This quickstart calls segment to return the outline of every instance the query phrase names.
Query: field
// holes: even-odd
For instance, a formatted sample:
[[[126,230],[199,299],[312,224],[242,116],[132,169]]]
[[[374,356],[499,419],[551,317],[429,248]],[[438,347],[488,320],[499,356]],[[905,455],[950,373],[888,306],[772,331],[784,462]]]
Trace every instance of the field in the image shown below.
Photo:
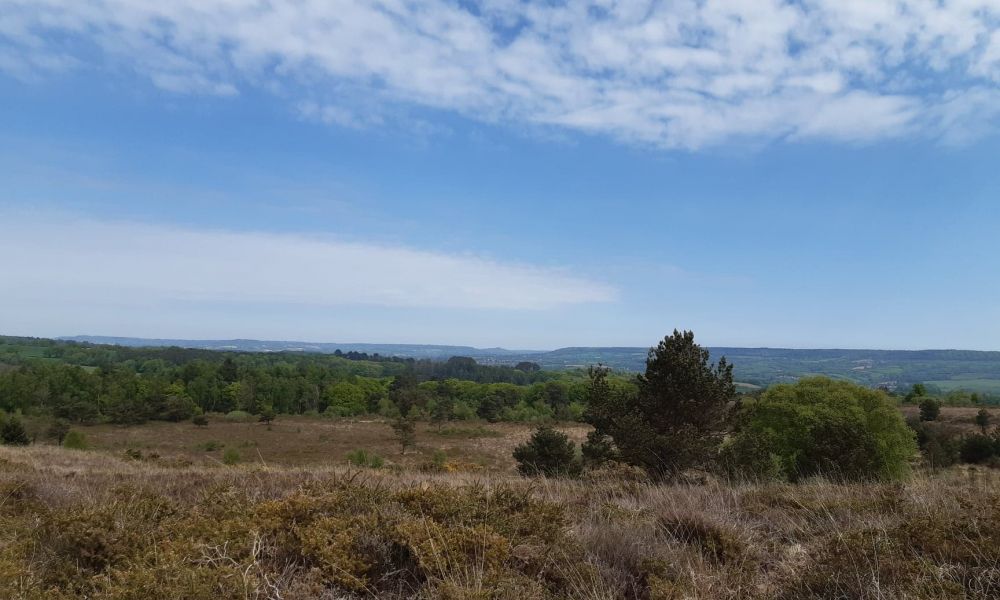
[[[399,468],[417,468],[431,461],[436,453],[443,453],[446,460],[461,464],[463,469],[496,472],[510,472],[513,468],[512,449],[530,436],[531,428],[525,424],[473,422],[452,422],[441,427],[417,423],[416,447],[403,453],[387,422],[371,420],[338,420],[310,417],[281,416],[269,426],[256,422],[229,422],[220,416],[211,416],[208,427],[197,427],[189,423],[152,422],[136,427],[101,425],[78,428],[86,435],[91,450],[123,457],[129,449],[146,457],[155,456],[157,460],[209,467],[221,465],[226,448],[239,452],[241,462],[293,467],[346,466],[348,453],[358,450],[372,451]],[[569,423],[558,426],[579,443],[589,430],[581,424]],[[29,430],[41,435],[44,423],[29,423]]]
[[[213,419],[204,429],[188,423],[152,423],[135,427],[85,426],[89,450],[71,450],[40,443],[24,448],[0,447],[0,598],[267,598],[291,600],[357,598],[500,599],[823,598],[1000,598],[1000,472],[981,468],[955,468],[934,473],[921,471],[904,484],[837,484],[817,479],[801,484],[729,484],[707,476],[680,484],[654,484],[629,469],[594,472],[579,480],[524,479],[513,473],[510,450],[531,432],[527,424],[462,423],[419,428],[416,449],[402,453],[386,423],[282,416],[270,426]],[[381,469],[353,467],[345,457],[360,448],[386,458]],[[972,409],[945,407],[943,421],[971,431]],[[588,430],[575,424],[559,427],[579,442]],[[224,464],[223,453],[234,447],[241,456],[236,464]]]

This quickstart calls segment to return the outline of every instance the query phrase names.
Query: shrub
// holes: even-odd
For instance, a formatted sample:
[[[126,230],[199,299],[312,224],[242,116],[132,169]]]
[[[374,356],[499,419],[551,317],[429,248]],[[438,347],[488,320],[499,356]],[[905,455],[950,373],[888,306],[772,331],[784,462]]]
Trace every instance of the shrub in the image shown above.
[[[209,423],[207,417],[203,414],[197,414],[192,417],[192,422],[195,426],[202,427],[207,427]]]
[[[348,462],[353,465],[358,467],[378,469],[384,465],[384,459],[376,453],[370,452],[363,449],[359,449],[348,453],[347,458]]]
[[[87,449],[88,445],[86,437],[81,431],[71,430],[66,435],[63,441],[63,447],[70,449],[83,450]]]
[[[979,427],[984,435],[990,423],[990,415],[988,410],[982,407],[978,412],[974,419],[974,423]]]
[[[270,407],[264,407],[261,411],[258,417],[258,421],[270,426],[271,422],[275,419],[276,415],[275,411]]]
[[[391,423],[391,427],[397,440],[401,447],[401,453],[405,454],[406,450],[415,446],[415,422],[405,417],[399,417]]]
[[[55,441],[57,445],[61,445],[63,441],[70,429],[70,424],[68,420],[64,419],[55,419],[50,425],[46,433],[47,437]]]
[[[226,445],[221,442],[215,440],[211,440],[198,445],[197,449],[208,452],[215,451],[222,449]]]
[[[225,415],[225,420],[233,422],[250,422],[254,420],[254,416],[245,411],[239,410],[233,410]]]
[[[607,369],[592,369],[586,418],[598,433],[612,439],[623,462],[643,467],[654,476],[668,476],[688,468],[702,466],[710,461],[723,437],[728,404],[736,394],[731,367],[723,357],[717,364],[709,364],[709,352],[694,342],[693,332],[675,332],[649,351],[645,374],[638,378],[638,391],[613,390],[607,381]]]
[[[958,437],[948,430],[933,423],[928,423],[917,420],[908,424],[915,430],[917,443],[926,462],[932,469],[948,467],[959,462],[961,442]]]
[[[575,444],[569,440],[567,435],[548,426],[541,426],[536,430],[528,441],[514,449],[513,456],[517,463],[517,469],[523,475],[544,475],[550,477],[579,474],[580,465],[575,452]]]
[[[0,422],[0,441],[5,445],[17,445],[22,446],[29,445],[31,441],[20,419],[13,416]]]
[[[994,440],[986,435],[978,434],[974,434],[963,439],[961,445],[960,454],[962,461],[966,463],[977,464],[985,462],[995,455],[996,448]]]
[[[757,477],[779,477],[794,480],[813,475],[821,474],[839,479],[899,479],[908,473],[908,462],[916,452],[915,434],[905,423],[897,408],[883,392],[821,377],[803,379],[797,383],[772,386],[757,399],[746,403],[740,416],[739,429],[725,445],[722,455],[727,464],[741,474]]]
[[[939,417],[941,404],[935,398],[925,397],[919,401],[920,421],[934,421]]]
[[[224,464],[229,465],[234,465],[241,461],[241,456],[239,452],[234,448],[227,448],[223,454],[223,460]]]

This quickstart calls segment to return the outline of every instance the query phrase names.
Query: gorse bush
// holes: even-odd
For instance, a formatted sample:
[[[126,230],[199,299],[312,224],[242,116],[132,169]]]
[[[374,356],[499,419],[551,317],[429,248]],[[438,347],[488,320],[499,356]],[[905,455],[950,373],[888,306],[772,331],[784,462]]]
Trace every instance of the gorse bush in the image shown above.
[[[227,448],[223,453],[223,463],[227,465],[235,465],[241,461],[241,456],[238,450],[234,448]]]
[[[550,477],[578,474],[580,470],[580,463],[576,455],[575,444],[569,439],[567,435],[548,426],[541,426],[536,430],[528,441],[514,449],[513,456],[517,463],[517,469],[523,475],[544,475]]]
[[[804,379],[797,383],[772,386],[757,399],[744,402],[736,432],[724,447],[720,459],[729,472],[740,476],[790,479],[794,481],[814,474],[840,479],[900,479],[908,473],[908,463],[917,453],[915,434],[905,423],[896,406],[883,392],[865,388],[846,382],[817,377]]]
[[[64,448],[79,450],[83,450],[87,449],[88,445],[85,434],[76,430],[70,430],[65,436],[62,444]]]

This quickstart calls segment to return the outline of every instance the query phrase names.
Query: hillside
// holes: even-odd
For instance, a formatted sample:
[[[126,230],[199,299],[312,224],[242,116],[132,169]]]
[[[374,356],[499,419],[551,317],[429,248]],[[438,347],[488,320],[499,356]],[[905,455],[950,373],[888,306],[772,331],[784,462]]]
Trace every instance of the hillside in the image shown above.
[[[735,365],[736,378],[742,382],[763,386],[811,375],[823,375],[852,381],[866,385],[901,389],[918,382],[928,383],[944,392],[961,389],[983,393],[1000,394],[1000,352],[953,350],[923,350],[917,351],[838,349],[787,349],[717,347],[710,348],[713,358],[724,356]],[[521,361],[535,362],[548,371],[582,368],[599,363],[624,371],[638,372],[643,370],[647,349],[642,347],[570,347],[549,351],[531,351],[444,345],[351,343],[312,343],[289,341],[153,339],[89,336],[75,336],[61,340],[130,346],[176,346],[202,349],[261,352],[356,352],[423,359],[444,360],[452,356],[469,356],[484,364],[515,364]]]

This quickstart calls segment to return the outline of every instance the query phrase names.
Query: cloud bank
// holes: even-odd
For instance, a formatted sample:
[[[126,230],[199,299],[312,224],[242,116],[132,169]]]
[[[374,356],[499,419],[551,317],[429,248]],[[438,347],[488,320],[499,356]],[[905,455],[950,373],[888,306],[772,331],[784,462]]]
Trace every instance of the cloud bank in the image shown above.
[[[154,3],[141,0],[0,0],[0,69],[28,79],[70,69],[109,69],[136,73],[172,93],[231,95],[249,87],[273,90],[310,118],[351,127],[379,126],[387,113],[415,106],[453,111],[476,120],[560,128],[608,136],[629,143],[669,148],[697,149],[739,140],[816,139],[855,143],[914,136],[959,144],[993,129],[1000,117],[1000,1],[991,0],[715,0],[561,2],[410,0],[174,0]]]
[[[498,262],[470,256],[457,256],[402,247],[347,242],[297,235],[195,230],[142,224],[40,217],[0,213],[0,256],[0,275],[5,291],[0,301],[0,313],[32,301],[70,305],[142,307],[172,302],[319,306],[366,305],[385,307],[517,310],[544,310],[572,305],[615,300],[616,291],[607,285],[571,275],[558,270]]]

